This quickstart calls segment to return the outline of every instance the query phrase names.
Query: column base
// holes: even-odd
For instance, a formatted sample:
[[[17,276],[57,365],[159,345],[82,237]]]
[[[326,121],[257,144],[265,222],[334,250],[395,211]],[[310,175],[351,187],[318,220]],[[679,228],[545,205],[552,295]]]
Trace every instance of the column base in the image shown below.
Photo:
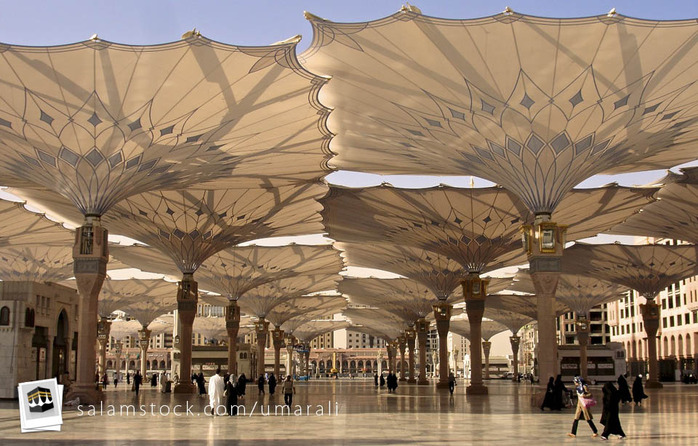
[[[407,379],[407,383],[410,384],[416,384],[417,382],[417,380],[413,378],[409,378],[411,379]]]
[[[177,384],[173,390],[173,393],[178,394],[190,394],[195,393],[196,389],[196,387],[193,383],[189,382],[179,382],[181,383]]]
[[[431,383],[428,380],[424,379],[425,380],[420,379],[417,383],[417,385],[428,385]]]
[[[661,389],[664,387],[662,383],[657,381],[651,380],[650,380],[645,383],[645,388],[652,389]]]
[[[449,385],[448,381],[444,382],[443,381],[439,381],[436,385],[437,389],[449,389]]]
[[[70,401],[76,398],[80,398],[80,405],[85,406],[93,405],[97,405],[102,400],[104,395],[102,391],[96,389],[96,384],[89,386],[80,386],[74,385],[70,391],[65,397],[65,401]]]
[[[466,395],[487,395],[488,393],[488,389],[486,386],[482,385],[471,385],[466,388]]]

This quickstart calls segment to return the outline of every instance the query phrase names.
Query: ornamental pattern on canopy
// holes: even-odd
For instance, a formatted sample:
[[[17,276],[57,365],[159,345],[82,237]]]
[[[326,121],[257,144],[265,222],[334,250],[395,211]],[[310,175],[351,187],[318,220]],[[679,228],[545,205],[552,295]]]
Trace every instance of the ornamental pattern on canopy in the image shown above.
[[[241,47],[222,44],[200,36],[195,36],[185,40],[161,45],[133,46],[97,40],[52,47],[28,47],[0,44],[0,78],[4,84],[0,95],[0,170],[7,185],[38,185],[58,192],[73,202],[82,213],[101,215],[117,202],[134,194],[157,189],[186,187],[192,184],[221,179],[231,182],[242,175],[260,179],[261,174],[278,184],[317,179],[327,173],[328,145],[330,135],[325,126],[328,110],[319,104],[316,96],[326,79],[311,74],[298,63],[295,54],[296,40],[265,47]]]
[[[389,342],[395,339],[399,336],[405,332],[403,331],[409,327],[408,322],[402,317],[386,310],[366,308],[365,309],[349,308],[342,313],[352,322],[352,330],[363,332],[380,337]]]
[[[641,213],[631,217],[626,221],[614,227],[609,233],[642,236],[649,236],[687,241],[698,245],[698,167],[680,169],[683,175],[677,175],[670,172],[660,183],[664,184],[658,195],[660,200],[644,208]]]
[[[364,242],[380,242],[409,246],[435,252],[459,262],[465,271],[482,272],[526,262],[521,245],[519,232],[521,224],[533,222],[534,216],[516,196],[500,187],[462,189],[443,186],[425,189],[399,189],[385,185],[364,189],[354,189],[331,186],[329,195],[320,201],[324,204],[323,219],[330,236],[339,241]],[[568,230],[569,240],[593,236],[632,215],[652,200],[658,188],[631,188],[609,185],[601,188],[572,190],[562,201],[552,216],[555,221],[575,223]]]
[[[566,249],[562,259],[562,272],[585,275],[623,285],[634,290],[647,299],[652,299],[662,290],[674,283],[691,276],[698,274],[698,247],[691,245],[623,245],[619,244],[605,245],[596,245],[577,243],[570,248]]]
[[[231,299],[236,300],[250,290],[256,287],[272,281],[297,275],[308,274],[339,273],[344,266],[339,252],[330,245],[317,245],[313,246],[292,244],[287,246],[272,247],[256,246],[237,246],[218,252],[205,261],[199,268],[197,272],[197,279],[202,287],[221,294]]]
[[[325,317],[339,312],[346,307],[347,303],[345,298],[340,295],[313,295],[311,296],[299,296],[288,300],[278,305],[267,313],[266,319],[273,323],[276,328],[280,328],[288,321],[295,318],[300,318],[310,313],[312,315],[308,320]]]
[[[537,319],[538,315],[537,310],[537,297],[533,295],[501,294],[487,295],[486,304],[486,309],[499,310],[503,310],[521,314],[533,319]],[[554,304],[555,314],[562,315],[570,310],[562,303],[556,300]]]
[[[499,183],[519,196],[534,213],[551,213],[566,193],[589,176],[670,167],[695,159],[694,143],[698,128],[697,85],[693,71],[698,55],[695,37],[698,25],[695,20],[671,21],[638,20],[618,15],[568,19],[532,17],[510,12],[480,19],[455,20],[424,16],[408,7],[390,17],[363,23],[335,23],[307,14],[314,31],[312,46],[300,57],[310,70],[333,77],[323,91],[323,101],[333,109],[330,128],[335,135],[330,148],[338,155],[331,162],[339,169],[388,174],[475,175]]]
[[[489,341],[494,336],[506,330],[506,326],[499,322],[491,320],[483,320],[481,323],[481,332],[482,340]],[[469,319],[455,318],[450,320],[449,331],[453,332],[466,338],[472,342],[475,342],[471,339],[470,324]]]
[[[177,284],[158,279],[144,280],[146,279],[129,279],[124,281],[110,281],[109,292],[116,293],[123,296],[129,302],[121,310],[125,312],[132,318],[137,319],[143,326],[147,326],[154,320],[160,316],[177,308]],[[119,282],[134,282],[131,284],[123,284]]]
[[[348,278],[344,278],[338,286],[338,290],[349,297],[350,303],[380,308],[390,312],[404,319],[410,324],[414,323],[417,319],[423,318],[432,312],[432,306],[439,301],[428,288],[415,281],[408,279]]]
[[[74,232],[66,228],[59,223],[49,220],[45,215],[27,210],[22,202],[16,202],[0,199],[0,248],[19,245],[64,246],[74,243],[75,239]]]
[[[337,320],[314,320],[305,323],[292,332],[293,336],[294,336],[301,341],[305,342],[309,342],[318,336],[330,332],[343,329],[349,327],[350,325],[349,321]]]
[[[199,317],[194,318],[192,332],[201,334],[208,341],[214,340],[227,339],[226,321],[224,317]]]
[[[158,279],[139,279],[131,278],[124,280],[118,280],[106,279],[102,285],[98,299],[100,316],[107,317],[116,310],[124,311],[140,321],[144,327],[159,316],[176,308],[177,284]]]
[[[377,243],[335,243],[336,247],[341,250],[348,266],[368,267],[391,272],[407,277],[427,287],[434,295],[443,300],[447,299],[459,286],[464,275],[462,266],[454,260],[434,252],[397,244]]]
[[[318,184],[308,184],[292,187],[248,189],[165,191],[145,193],[131,197],[115,206],[102,220],[113,232],[135,238],[166,253],[182,273],[192,273],[209,257],[222,249],[247,241],[274,236],[298,235],[321,232],[322,226],[319,213],[320,205],[314,200],[325,194],[326,187]]]
[[[117,341],[122,341],[129,337],[137,337],[138,331],[142,329],[142,326],[140,322],[136,320],[126,320],[120,319],[112,321],[109,333],[110,337],[114,338]]]
[[[65,281],[74,276],[72,245],[52,246],[50,242],[41,245],[35,244],[0,247],[0,280],[29,281],[41,281],[58,282]],[[127,268],[128,266],[110,257],[109,270]],[[74,234],[68,230],[72,240],[74,240]],[[75,282],[68,285],[75,288]],[[56,240],[60,240],[60,234],[58,234]]]
[[[4,281],[45,281],[58,282],[67,280],[74,275],[73,264],[73,252],[72,247],[62,246],[55,246],[36,245],[32,246],[12,246],[0,248],[0,279]]]
[[[336,272],[331,273],[312,275],[297,275],[292,277],[276,280],[259,286],[247,292],[239,301],[239,305],[242,311],[248,314],[258,317],[265,317],[274,308],[278,305],[296,297],[316,292],[335,290],[337,282],[341,280],[341,276]]]
[[[496,309],[489,307],[485,307],[484,317],[500,323],[502,324],[511,331],[512,335],[516,335],[523,326],[533,321],[533,318],[522,314],[500,309]]]
[[[587,315],[594,306],[620,299],[625,290],[623,286],[604,280],[599,277],[573,274],[560,274],[555,294],[556,299],[567,306],[572,311],[580,315]],[[535,288],[528,269],[517,271],[514,282],[508,290],[536,294]]]

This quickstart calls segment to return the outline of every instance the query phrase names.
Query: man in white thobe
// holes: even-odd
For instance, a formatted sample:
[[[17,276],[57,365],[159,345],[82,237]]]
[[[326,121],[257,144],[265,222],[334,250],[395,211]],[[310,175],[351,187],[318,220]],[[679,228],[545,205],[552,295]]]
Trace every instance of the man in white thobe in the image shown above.
[[[221,374],[221,369],[218,367],[215,375],[212,376],[209,381],[208,392],[212,414],[217,415],[224,415],[224,380]],[[220,413],[218,413],[220,407]]]

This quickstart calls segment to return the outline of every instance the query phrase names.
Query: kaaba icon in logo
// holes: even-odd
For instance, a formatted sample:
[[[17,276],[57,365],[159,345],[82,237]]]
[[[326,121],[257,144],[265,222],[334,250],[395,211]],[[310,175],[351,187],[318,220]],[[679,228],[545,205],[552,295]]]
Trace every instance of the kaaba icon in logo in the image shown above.
[[[54,407],[52,394],[50,390],[46,388],[41,387],[37,387],[27,393],[28,404],[30,412],[41,413],[48,411]]]

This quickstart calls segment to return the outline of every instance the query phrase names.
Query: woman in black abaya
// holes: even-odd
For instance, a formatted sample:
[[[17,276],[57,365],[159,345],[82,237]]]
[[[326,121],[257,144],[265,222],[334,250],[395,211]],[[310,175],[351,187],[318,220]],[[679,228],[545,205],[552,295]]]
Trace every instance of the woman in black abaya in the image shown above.
[[[618,389],[620,397],[621,403],[625,404],[631,402],[632,398],[629,386],[626,379],[623,375],[619,375],[618,380]]]
[[[601,422],[605,427],[601,437],[603,440],[607,440],[610,435],[618,435],[621,439],[625,437],[619,418],[619,412],[620,394],[611,381],[603,386],[603,404]]]

